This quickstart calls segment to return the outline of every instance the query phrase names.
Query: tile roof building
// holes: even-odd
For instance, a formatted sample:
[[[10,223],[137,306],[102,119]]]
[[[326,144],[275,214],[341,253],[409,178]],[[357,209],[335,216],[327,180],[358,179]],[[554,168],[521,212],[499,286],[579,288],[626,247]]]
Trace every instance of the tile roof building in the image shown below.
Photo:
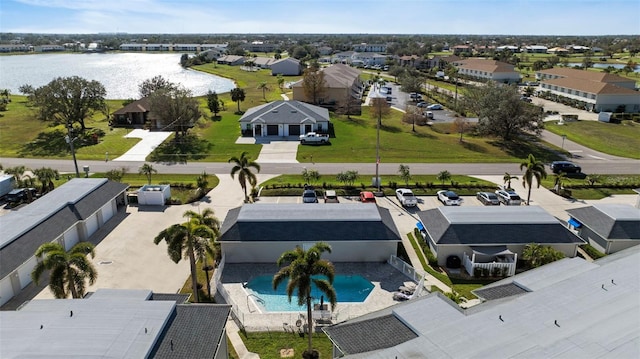
[[[635,81],[617,75],[600,72],[567,68],[553,68],[536,72],[536,77],[540,82],[539,92],[547,92],[558,97],[566,98],[582,102],[588,110],[599,112],[615,112],[621,109],[625,112],[640,112],[640,92],[635,90]]]
[[[350,110],[350,114],[359,114],[361,110],[361,101],[364,85],[360,78],[361,71],[345,64],[335,64],[323,69],[324,79],[324,86],[320,97],[318,100],[318,105],[332,109],[336,109],[344,106],[347,101],[349,101]],[[312,102],[307,97],[304,90],[303,79],[292,85],[293,93],[293,99],[299,101]]]
[[[453,64],[457,68],[459,74],[472,78],[483,80],[489,80],[501,83],[518,83],[521,79],[520,74],[515,69],[514,65],[494,60],[473,58],[454,61]]]

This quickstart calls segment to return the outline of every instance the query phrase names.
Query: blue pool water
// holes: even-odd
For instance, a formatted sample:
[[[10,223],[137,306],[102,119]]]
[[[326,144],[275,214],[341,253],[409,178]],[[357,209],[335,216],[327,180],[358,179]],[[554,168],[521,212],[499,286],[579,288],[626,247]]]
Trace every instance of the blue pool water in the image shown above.
[[[306,306],[297,306],[297,295],[293,295],[290,304],[286,292],[287,279],[281,283],[278,288],[274,292],[272,285],[273,276],[269,275],[255,277],[246,284],[246,289],[259,298],[251,297],[269,312],[298,311],[306,311]],[[363,277],[359,275],[335,275],[333,285],[336,292],[338,302],[356,303],[364,301],[375,286]],[[313,286],[312,290],[313,304],[320,303],[322,292]]]

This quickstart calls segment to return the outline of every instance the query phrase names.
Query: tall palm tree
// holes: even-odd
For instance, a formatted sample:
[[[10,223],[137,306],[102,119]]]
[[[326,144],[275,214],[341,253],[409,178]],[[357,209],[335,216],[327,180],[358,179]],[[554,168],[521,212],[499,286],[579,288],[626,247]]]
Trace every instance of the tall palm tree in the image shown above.
[[[80,242],[73,246],[69,252],[66,252],[63,246],[57,243],[52,242],[43,244],[36,250],[35,255],[37,257],[44,256],[43,260],[36,265],[31,274],[32,279],[37,285],[45,269],[50,271],[49,287],[56,298],[61,299],[67,298],[70,293],[73,299],[84,297],[86,288],[86,280],[88,279],[90,285],[94,284],[97,278],[97,271],[87,257],[89,254],[93,259],[95,255],[94,245],[88,242]]]
[[[293,250],[285,252],[277,259],[277,264],[280,269],[273,277],[273,288],[276,289],[283,281],[288,280],[286,290],[290,302],[295,291],[298,299],[298,305],[306,305],[307,309],[308,337],[308,348],[307,353],[311,354],[313,350],[312,345],[312,313],[311,308],[312,301],[311,294],[312,282],[322,292],[326,295],[331,305],[333,311],[337,303],[337,298],[333,283],[335,272],[334,265],[330,262],[320,258],[323,252],[331,253],[331,249],[330,245],[324,242],[318,242],[306,251],[299,246]],[[327,278],[317,277],[312,276],[322,276]]]
[[[245,199],[245,203],[248,202],[247,189],[247,181],[252,187],[256,185],[257,181],[256,175],[251,171],[251,167],[252,168],[256,169],[258,173],[260,170],[260,166],[257,162],[253,161],[247,156],[248,152],[244,151],[240,157],[231,157],[228,161],[228,163],[234,162],[235,164],[230,173],[232,178],[234,178],[235,174],[238,173],[238,179],[242,188],[244,192]]]
[[[235,88],[230,91],[232,101],[236,102],[237,103],[238,113],[240,113],[240,102],[244,101],[246,97],[246,94],[244,90],[240,88]]]
[[[220,223],[219,218],[215,217],[213,209],[207,208],[201,213],[196,213],[192,211],[187,211],[192,221],[195,221],[210,228],[213,234],[212,238],[202,238],[202,240],[198,240],[194,249],[195,254],[197,259],[203,263],[203,267],[202,268],[205,272],[207,284],[207,292],[210,299],[211,297],[211,290],[209,276],[209,270],[215,268],[208,265],[208,256],[209,256],[215,259],[219,254],[219,244],[217,240],[220,234]]]
[[[518,178],[517,176],[513,176],[507,172],[506,171],[503,177],[504,184],[508,187],[506,188],[511,188],[511,181],[514,180],[518,180]]]
[[[266,91],[270,90],[270,88],[267,83],[268,82],[262,82],[257,86],[257,90],[258,89],[262,90],[263,95],[263,99],[266,101],[267,101],[266,96]]]
[[[191,211],[186,211],[182,216],[190,219],[186,222],[181,224],[175,224],[161,231],[153,240],[156,245],[164,240],[167,244],[167,251],[170,258],[177,263],[184,257],[189,259],[192,283],[192,290],[196,302],[199,302],[199,298],[197,285],[196,260],[196,249],[204,245],[201,240],[213,237],[213,232],[208,226],[201,224],[198,220],[193,218],[195,212]]]
[[[520,171],[524,168],[526,169],[523,175],[523,186],[528,188],[527,201],[527,205],[531,204],[530,203],[530,197],[533,179],[534,177],[537,183],[537,187],[539,188],[541,179],[547,178],[547,174],[543,162],[537,161],[533,155],[529,153],[527,160],[520,164]]]
[[[157,172],[157,170],[150,164],[146,163],[141,166],[139,170],[139,174],[141,174],[145,175],[148,181],[148,184],[151,184],[151,180],[152,174],[158,173]]]
[[[38,178],[42,185],[41,193],[43,194],[52,191],[55,187],[54,183],[53,181],[57,178],[59,178],[59,174],[57,170],[51,168],[43,167],[33,171],[34,175]]]

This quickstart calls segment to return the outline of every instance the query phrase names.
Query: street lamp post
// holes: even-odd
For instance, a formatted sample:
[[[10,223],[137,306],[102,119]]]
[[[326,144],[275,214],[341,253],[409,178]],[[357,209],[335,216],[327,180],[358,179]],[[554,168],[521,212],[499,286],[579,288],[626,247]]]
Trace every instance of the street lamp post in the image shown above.
[[[76,178],[80,177],[78,166],[76,158],[74,146],[73,142],[78,138],[76,137],[72,137],[72,130],[73,128],[71,123],[69,123],[67,127],[68,131],[68,133],[65,137],[65,141],[70,145],[70,148],[75,168]]]
[[[561,134],[562,140],[562,150],[564,150],[564,144],[566,137],[567,136],[563,134],[562,136]]]
[[[374,94],[370,95],[370,99],[376,100],[376,104],[378,112],[377,125],[376,148],[376,160],[375,181],[376,185],[378,194],[380,191],[380,183],[379,174],[380,154],[379,155],[380,148],[380,128],[382,112],[382,100],[387,98],[378,91],[377,90]]]

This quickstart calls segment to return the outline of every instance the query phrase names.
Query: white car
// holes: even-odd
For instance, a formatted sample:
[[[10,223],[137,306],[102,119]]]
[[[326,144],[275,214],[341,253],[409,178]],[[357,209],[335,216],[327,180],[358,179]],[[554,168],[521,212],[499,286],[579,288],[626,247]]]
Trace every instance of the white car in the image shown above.
[[[402,188],[400,188],[396,190],[396,196],[400,204],[405,207],[415,207],[417,204],[417,199],[413,193],[410,189]]]
[[[448,190],[442,190],[437,192],[437,196],[438,200],[442,202],[444,205],[449,206],[458,206],[462,204],[463,199],[458,196],[455,192]]]
[[[498,197],[501,203],[505,205],[521,205],[521,199],[519,195],[514,191],[504,190],[498,190],[494,192]]]
[[[439,104],[434,104],[427,106],[427,109],[430,110],[442,110],[443,108],[443,106]]]

